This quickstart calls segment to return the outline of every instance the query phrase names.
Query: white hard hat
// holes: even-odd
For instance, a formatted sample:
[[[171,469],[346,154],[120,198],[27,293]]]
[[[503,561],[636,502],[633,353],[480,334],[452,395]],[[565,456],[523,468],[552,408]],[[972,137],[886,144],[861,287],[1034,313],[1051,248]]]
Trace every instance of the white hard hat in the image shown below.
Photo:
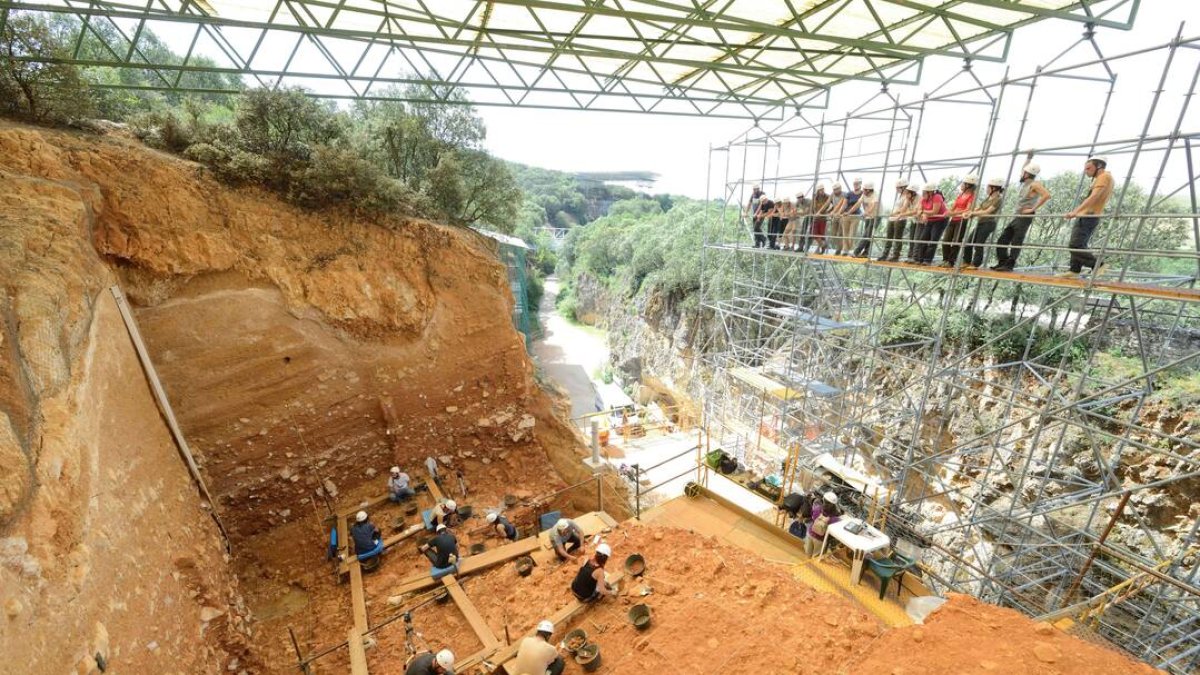
[[[562,518],[557,521],[555,525],[555,529],[559,532],[563,532],[567,530],[569,526],[569,519]]]
[[[1027,173],[1033,176],[1039,176],[1041,168],[1039,164],[1033,162],[1029,162],[1022,169],[1023,173]]]
[[[367,512],[359,510],[356,514],[356,522],[363,522],[367,520],[368,516]]]
[[[832,504],[836,504],[838,500],[837,496],[833,491],[828,491],[823,494],[823,499],[827,502]]]
[[[852,182],[855,184],[862,184],[862,180],[861,178],[857,178]]]
[[[764,194],[760,199],[760,203],[761,202],[769,201],[769,197]]]
[[[840,182],[836,182],[832,184],[832,189],[836,191],[842,189],[842,186]]]
[[[554,631],[554,625],[552,621],[548,620],[543,620],[537,624],[537,632],[542,632],[552,634]]]
[[[449,669],[453,667],[455,660],[453,653],[447,649],[443,649],[436,654],[435,658],[436,664],[443,668]]]
[[[898,189],[900,189],[908,187],[908,181],[901,179],[896,182],[895,187]]]
[[[444,523],[440,523],[436,526],[435,530],[436,532],[440,532],[443,530],[447,529],[446,525]]]
[[[931,192],[936,191],[938,187],[937,183],[931,182],[927,182],[923,187],[923,191]]]
[[[1005,184],[1005,179],[998,177],[994,177],[988,181],[987,185],[991,187],[996,187],[1003,188]]]
[[[1103,163],[1107,166],[1108,161],[1106,157],[1101,155],[1093,155],[1088,158],[1087,162],[1099,162]]]
[[[489,512],[486,517],[487,523],[495,523],[498,518],[498,514],[494,512]]]
[[[455,501],[447,499],[444,504],[446,508],[452,511],[457,509],[457,505]]]
[[[864,183],[863,182],[862,186],[864,190],[875,190],[875,185],[873,181],[868,181]]]
[[[818,183],[816,187],[817,192],[818,191],[825,191],[826,187],[824,183]]]
[[[612,555],[611,547],[607,543],[600,543],[596,549],[596,553],[607,557]]]
[[[400,468],[395,466],[391,467],[390,472],[393,474],[399,474],[400,472]]]
[[[962,179],[962,183],[973,185],[978,185],[979,177],[975,174],[969,174]]]

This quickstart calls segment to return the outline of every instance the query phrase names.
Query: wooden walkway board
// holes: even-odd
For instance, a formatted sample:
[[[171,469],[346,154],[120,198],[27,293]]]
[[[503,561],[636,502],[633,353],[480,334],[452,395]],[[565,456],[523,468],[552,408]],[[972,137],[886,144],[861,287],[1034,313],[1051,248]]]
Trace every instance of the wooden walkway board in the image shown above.
[[[369,675],[362,633],[355,628],[351,628],[348,632],[347,640],[349,647],[350,662],[352,675]]]
[[[429,476],[427,483],[430,494],[435,499],[435,504],[442,501],[446,498],[435,478],[431,473]]]
[[[562,630],[571,620],[588,608],[597,604],[612,603],[611,599],[603,599],[595,603],[583,603],[575,600],[549,617],[550,621],[555,624],[556,631],[565,634]],[[511,675],[517,675],[507,669],[512,666],[521,642],[526,637],[533,637],[536,633],[536,629],[532,629],[520,637],[512,644],[498,651],[489,661],[500,664],[505,668],[505,672]],[[612,576],[611,583],[616,584],[623,580],[624,572],[618,572]]]
[[[476,634],[485,648],[498,648],[502,643],[493,632],[452,574],[442,578],[442,582]]]
[[[549,532],[544,532],[535,537],[530,537],[486,551],[481,554],[466,557],[460,562],[457,576],[461,578],[477,572],[482,571],[549,546]],[[616,526],[616,521],[605,512],[593,512],[574,518],[586,538]],[[438,584],[426,573],[408,577],[399,583],[392,595],[420,592],[434,587]]]

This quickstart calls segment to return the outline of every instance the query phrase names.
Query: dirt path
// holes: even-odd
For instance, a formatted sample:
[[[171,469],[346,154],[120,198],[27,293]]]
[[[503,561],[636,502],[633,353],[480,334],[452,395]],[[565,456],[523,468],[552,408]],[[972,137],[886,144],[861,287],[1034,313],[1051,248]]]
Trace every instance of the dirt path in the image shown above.
[[[569,393],[572,404],[572,418],[595,411],[595,383],[591,377],[608,362],[608,350],[603,332],[573,324],[555,310],[555,303],[560,287],[557,278],[551,277],[545,280],[545,291],[538,308],[540,323],[543,329],[543,337],[534,343],[534,356],[549,376]]]

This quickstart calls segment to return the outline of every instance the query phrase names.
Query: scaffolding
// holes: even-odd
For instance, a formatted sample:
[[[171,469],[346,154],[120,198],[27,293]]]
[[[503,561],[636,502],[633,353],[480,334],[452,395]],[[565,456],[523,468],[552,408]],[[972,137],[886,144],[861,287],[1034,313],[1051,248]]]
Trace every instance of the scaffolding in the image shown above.
[[[1200,225],[1193,146],[1200,137],[1200,119],[1191,106],[1200,76],[1200,38],[1178,33],[1164,44],[1106,56],[1090,26],[1080,39],[1030,75],[1003,74],[989,83],[970,60],[952,78],[907,101],[887,86],[842,118],[819,117],[806,110],[772,127],[756,126],[709,153],[710,218],[703,256],[702,306],[710,329],[697,364],[709,449],[719,448],[740,463],[735,479],[778,501],[795,490],[835,489],[850,511],[874,521],[895,540],[920,550],[926,583],[937,592],[959,591],[1039,617],[1070,617],[1127,652],[1171,673],[1191,673],[1200,667],[1200,602],[1197,501],[1200,490],[1200,430],[1165,415],[1163,384],[1200,372]],[[1093,246],[1110,271],[1079,278],[1056,277],[1067,256],[1061,216],[1085,193],[1084,178],[1037,217],[1015,273],[911,264],[755,247],[745,209],[752,185],[777,195],[812,192],[818,181],[874,180],[887,206],[893,180],[932,181],[970,173],[1007,176],[1012,185],[1026,161],[1077,162],[1101,154],[1120,177]],[[1046,92],[1068,87],[1078,108],[1048,108]],[[949,153],[921,136],[948,133],[961,140]],[[1014,215],[1011,196],[1001,209],[1000,227]]]

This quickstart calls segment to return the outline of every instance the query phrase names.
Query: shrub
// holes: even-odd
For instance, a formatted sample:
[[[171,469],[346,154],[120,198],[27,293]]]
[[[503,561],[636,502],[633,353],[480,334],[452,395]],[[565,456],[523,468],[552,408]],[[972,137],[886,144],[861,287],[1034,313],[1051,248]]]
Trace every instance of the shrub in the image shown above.
[[[94,102],[87,85],[76,67],[68,64],[46,62],[56,58],[69,58],[69,40],[67,35],[53,27],[42,18],[24,14],[11,14],[3,24],[3,29],[0,33],[0,112],[42,124],[64,124],[91,116],[94,111]]]

